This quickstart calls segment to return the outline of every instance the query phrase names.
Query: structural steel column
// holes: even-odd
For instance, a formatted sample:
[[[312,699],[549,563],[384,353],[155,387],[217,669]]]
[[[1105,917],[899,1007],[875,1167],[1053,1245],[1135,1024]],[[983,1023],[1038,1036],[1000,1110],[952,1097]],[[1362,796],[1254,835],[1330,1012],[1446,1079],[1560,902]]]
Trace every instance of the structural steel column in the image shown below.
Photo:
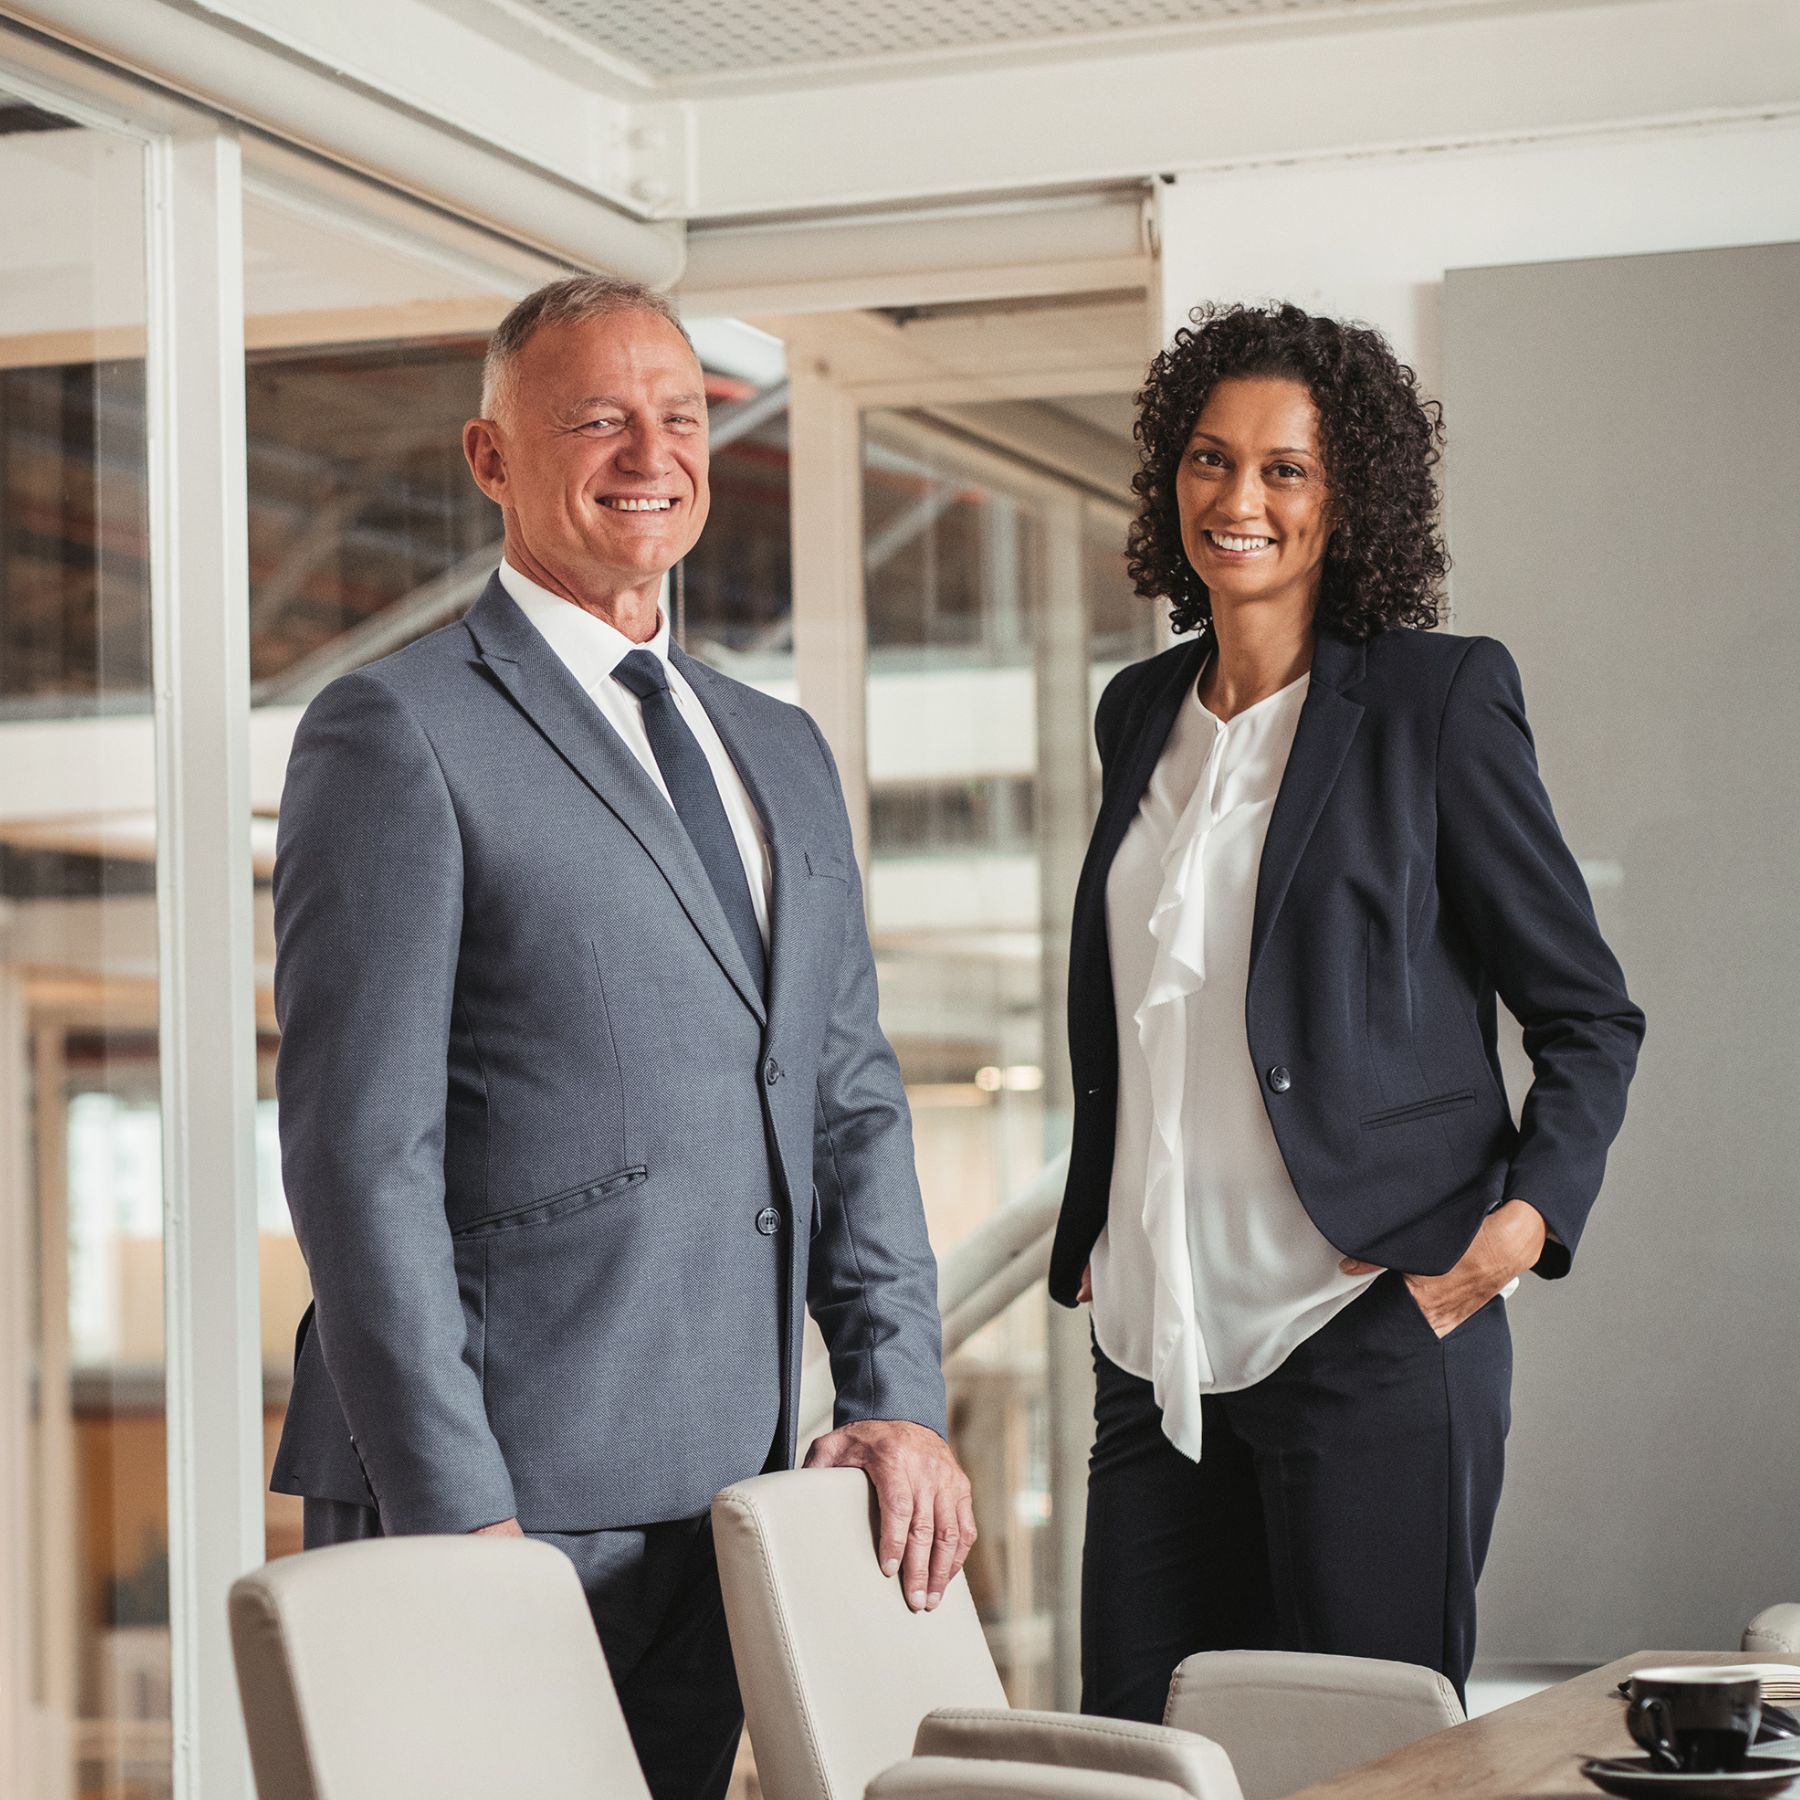
[[[174,1773],[177,1800],[246,1800],[251,1793],[227,1629],[228,1587],[263,1556],[261,1372],[254,1154],[255,1037],[250,816],[241,160],[235,132],[202,126],[153,141],[149,149],[148,376],[158,844],[159,927]]]
[[[816,719],[836,758],[860,861],[866,866],[868,846],[868,789],[866,763],[866,624],[864,607],[863,468],[860,408],[853,393],[837,381],[828,362],[796,342],[790,346],[790,510],[792,541],[792,604],[798,701]]]
[[[1043,502],[1044,566],[1034,636],[1036,683],[1036,798],[1040,883],[1045,1157],[1066,1147],[1074,1105],[1066,1026],[1070,921],[1075,890],[1091,827],[1088,608],[1083,579],[1083,505],[1074,489],[1051,490]],[[1079,1702],[1080,1567],[1085,1521],[1087,1459],[1093,1436],[1093,1378],[1086,1311],[1046,1302],[1046,1384],[1049,1421],[1055,1670],[1054,1705],[1072,1711]]]

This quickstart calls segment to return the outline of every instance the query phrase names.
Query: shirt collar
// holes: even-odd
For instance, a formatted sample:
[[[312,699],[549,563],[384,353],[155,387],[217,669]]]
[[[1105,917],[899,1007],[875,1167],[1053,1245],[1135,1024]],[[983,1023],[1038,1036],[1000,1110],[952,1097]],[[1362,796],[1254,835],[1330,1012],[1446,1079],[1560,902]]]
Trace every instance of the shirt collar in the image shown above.
[[[503,587],[582,685],[589,692],[611,677],[618,664],[632,649],[647,649],[667,665],[669,658],[669,629],[667,617],[659,611],[656,633],[645,644],[637,645],[607,622],[538,584],[503,558],[498,573]]]

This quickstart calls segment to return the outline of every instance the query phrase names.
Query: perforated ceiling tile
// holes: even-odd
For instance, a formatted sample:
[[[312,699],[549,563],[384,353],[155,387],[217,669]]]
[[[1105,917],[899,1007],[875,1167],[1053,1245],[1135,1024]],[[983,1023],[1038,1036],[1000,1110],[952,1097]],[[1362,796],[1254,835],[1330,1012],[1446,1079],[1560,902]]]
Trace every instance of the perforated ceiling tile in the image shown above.
[[[912,56],[1017,43],[1052,44],[1059,40],[1255,18],[1264,19],[1379,5],[1381,0],[784,0],[511,0],[520,6],[658,80]]]

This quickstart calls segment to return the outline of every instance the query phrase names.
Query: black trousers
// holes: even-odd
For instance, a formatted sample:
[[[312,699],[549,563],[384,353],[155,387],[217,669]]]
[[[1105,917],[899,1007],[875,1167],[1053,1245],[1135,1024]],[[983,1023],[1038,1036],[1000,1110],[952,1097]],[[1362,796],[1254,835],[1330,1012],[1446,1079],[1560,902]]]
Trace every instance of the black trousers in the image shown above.
[[[1122,1371],[1095,1348],[1097,1436],[1091,1459],[1082,1602],[1083,1711],[1126,1719],[1160,1721],[1173,1670],[1188,1654],[1211,1649],[1266,1648],[1357,1655],[1417,1663],[1444,1672],[1462,1693],[1475,1651],[1475,1594],[1498,1502],[1510,1415],[1511,1341],[1503,1302],[1497,1298],[1440,1341],[1397,1273],[1383,1275],[1265,1379],[1247,1390],[1204,1397],[1202,1459],[1192,1463],[1166,1439],[1150,1383]]]
[[[571,1534],[533,1531],[527,1534],[565,1551],[578,1570],[619,1697],[653,1800],[724,1800],[743,1721],[707,1515],[642,1527]],[[307,1498],[304,1516],[305,1548],[383,1535],[378,1513],[367,1507]]]

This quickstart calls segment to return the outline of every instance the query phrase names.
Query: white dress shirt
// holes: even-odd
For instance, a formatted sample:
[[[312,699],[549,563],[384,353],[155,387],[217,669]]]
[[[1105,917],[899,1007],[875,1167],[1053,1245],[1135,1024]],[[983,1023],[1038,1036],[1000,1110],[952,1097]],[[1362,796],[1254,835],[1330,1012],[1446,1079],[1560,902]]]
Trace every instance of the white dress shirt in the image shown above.
[[[620,661],[634,648],[651,652],[663,663],[678,710],[707,757],[740,856],[765,950],[770,942],[770,858],[762,821],[742,778],[703,705],[670,657],[667,616],[659,616],[657,632],[649,642],[637,646],[610,624],[541,586],[503,560],[498,571],[502,585],[594,702],[667,801],[669,793],[644,727],[641,701],[612,675]]]
[[[1305,676],[1223,723],[1190,690],[1109,873],[1105,899],[1119,1041],[1117,1132],[1108,1219],[1091,1259],[1094,1328],[1101,1349],[1120,1368],[1152,1382],[1168,1439],[1191,1459],[1201,1457],[1201,1395],[1244,1389],[1267,1376],[1375,1279],[1341,1272],[1338,1251],[1322,1236],[1298,1199],[1272,1131],[1247,1043],[1246,994],[1254,899],[1264,842],[1309,683]]]

